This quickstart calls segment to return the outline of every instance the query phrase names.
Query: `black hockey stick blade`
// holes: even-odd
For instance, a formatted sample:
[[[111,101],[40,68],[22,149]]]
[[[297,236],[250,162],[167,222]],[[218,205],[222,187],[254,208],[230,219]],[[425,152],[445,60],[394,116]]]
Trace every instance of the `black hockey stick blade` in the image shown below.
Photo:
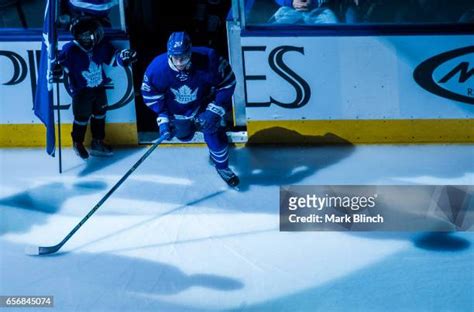
[[[54,253],[60,249],[62,245],[60,244],[56,245],[47,247],[37,246],[29,246],[25,247],[25,252],[27,255],[34,256],[45,255]]]

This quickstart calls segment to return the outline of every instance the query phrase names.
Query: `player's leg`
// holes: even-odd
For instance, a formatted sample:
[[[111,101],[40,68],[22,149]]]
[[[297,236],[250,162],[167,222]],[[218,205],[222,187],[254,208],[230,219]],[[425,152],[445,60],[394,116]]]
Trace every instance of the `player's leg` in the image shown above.
[[[107,102],[105,88],[94,88],[94,100],[92,108],[91,125],[92,140],[91,145],[91,155],[96,156],[112,156],[113,152],[111,147],[104,143],[105,133],[105,122]]]
[[[87,128],[87,125],[92,112],[92,107],[93,97],[91,94],[90,89],[86,88],[76,93],[72,98],[72,105],[74,118],[72,131],[71,135],[73,143],[73,148],[76,154],[82,158],[86,159],[90,156],[83,144]]]
[[[214,165],[218,173],[225,182],[229,185],[233,187],[237,186],[240,182],[238,176],[230,169],[228,165],[229,159],[229,153],[228,140],[224,128],[220,127],[218,131],[212,132],[203,132],[205,141],[208,147],[209,151],[210,158]]]

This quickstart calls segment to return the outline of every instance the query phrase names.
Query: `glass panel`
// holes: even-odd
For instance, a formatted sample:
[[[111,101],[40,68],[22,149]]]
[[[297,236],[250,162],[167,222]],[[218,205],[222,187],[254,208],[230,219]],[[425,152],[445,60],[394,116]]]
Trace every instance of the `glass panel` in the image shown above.
[[[43,25],[44,10],[45,8],[46,0],[0,0],[0,28],[13,28],[36,29],[42,29]],[[119,6],[115,5],[110,11],[108,15],[107,22],[112,29],[121,29],[120,20],[120,13]],[[74,14],[70,9],[67,0],[61,0],[60,13],[63,17],[67,15],[71,16]]]
[[[43,22],[43,14],[38,12],[44,12],[46,0],[0,0],[0,28],[42,28]]]
[[[333,24],[389,24],[393,25],[406,24],[445,24],[474,23],[474,0],[468,0],[255,0],[246,17],[247,25],[269,24],[274,25],[310,25]]]

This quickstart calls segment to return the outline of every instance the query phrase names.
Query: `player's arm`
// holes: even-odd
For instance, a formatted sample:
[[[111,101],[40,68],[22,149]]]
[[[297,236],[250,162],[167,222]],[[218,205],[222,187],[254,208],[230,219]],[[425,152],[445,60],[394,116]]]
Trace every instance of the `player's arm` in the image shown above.
[[[216,78],[215,93],[215,104],[218,108],[222,108],[223,113],[230,109],[230,105],[232,96],[234,92],[236,83],[236,78],[234,73],[230,65],[225,58],[219,56],[217,67],[215,71]]]
[[[141,92],[145,105],[155,112],[157,115],[157,124],[160,129],[160,134],[167,136],[168,140],[171,136],[170,134],[169,119],[169,114],[166,106],[165,105],[165,96],[166,88],[160,85],[159,81],[156,80],[152,72],[149,67],[145,73],[141,87]]]
[[[108,40],[104,39],[104,43],[103,43],[106,47],[106,63],[111,66],[115,66],[119,65],[123,67],[126,67],[137,61],[137,52],[131,49],[118,49],[113,46]]]
[[[131,49],[123,49],[121,50],[116,52],[116,56],[117,62],[120,66],[124,67],[128,66],[137,61],[137,52]]]
[[[166,88],[160,85],[152,71],[149,66],[144,75],[141,87],[141,93],[145,104],[158,115],[163,114],[168,117],[167,110],[165,106],[165,98]]]
[[[199,115],[197,121],[202,131],[210,133],[217,131],[221,124],[224,116],[230,108],[231,98],[235,88],[236,80],[235,76],[230,65],[223,57],[219,57],[212,51],[210,55],[211,64],[210,68],[213,74],[214,86],[213,84],[215,98],[212,102],[207,104],[206,110]]]
[[[63,76],[64,74],[68,72],[67,55],[67,51],[63,50],[59,50],[57,53],[57,56],[55,61],[52,65],[51,72],[52,78],[54,82],[59,82]]]

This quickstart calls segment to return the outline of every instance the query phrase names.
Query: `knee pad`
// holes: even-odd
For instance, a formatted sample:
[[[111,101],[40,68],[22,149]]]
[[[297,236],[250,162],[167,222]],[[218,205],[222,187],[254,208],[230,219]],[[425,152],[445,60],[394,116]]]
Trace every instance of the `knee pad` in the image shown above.
[[[175,119],[172,123],[173,129],[173,133],[179,140],[184,141],[190,141],[194,136],[194,134],[196,130],[195,126],[194,121],[190,119],[182,120]]]

